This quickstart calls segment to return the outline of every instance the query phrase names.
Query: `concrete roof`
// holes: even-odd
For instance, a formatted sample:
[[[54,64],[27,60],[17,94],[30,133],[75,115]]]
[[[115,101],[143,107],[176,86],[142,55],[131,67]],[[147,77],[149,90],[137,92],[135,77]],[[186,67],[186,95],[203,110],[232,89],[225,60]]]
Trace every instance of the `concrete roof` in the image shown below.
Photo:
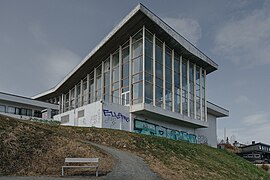
[[[216,116],[217,117],[228,117],[229,115],[229,110],[223,108],[219,106],[208,101],[207,102],[207,111],[208,113]]]
[[[83,78],[95,67],[103,60],[108,57],[110,53],[114,52],[119,47],[118,45],[124,44],[128,40],[130,36],[134,35],[143,25],[149,30],[156,34],[159,39],[166,42],[170,47],[175,49],[178,52],[184,57],[206,69],[207,73],[210,73],[218,69],[218,65],[204,54],[197,48],[174,30],[157,16],[144,6],[142,4],[138,4],[107,36],[81,61],[61,82],[51,89],[45,92],[39,94],[33,97],[34,99],[38,99],[42,100],[56,96],[57,96],[72,88],[76,84]]]
[[[1,101],[14,102],[27,105],[31,105],[32,106],[44,108],[44,109],[47,108],[58,110],[59,109],[58,105],[53,104],[40,101],[31,99],[32,98],[29,98],[21,96],[10,94],[2,92],[0,92],[0,99]]]

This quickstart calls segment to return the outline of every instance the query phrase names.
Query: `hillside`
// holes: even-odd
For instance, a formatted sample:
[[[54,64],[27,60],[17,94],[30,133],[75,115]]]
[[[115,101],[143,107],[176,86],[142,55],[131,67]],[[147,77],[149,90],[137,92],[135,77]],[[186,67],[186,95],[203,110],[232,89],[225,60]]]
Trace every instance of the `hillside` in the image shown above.
[[[26,121],[21,121],[0,116],[0,147],[1,152],[0,157],[1,161],[0,168],[0,174],[13,175],[58,175],[60,171],[59,169],[63,161],[64,157],[81,156],[87,156],[92,155],[104,158],[111,158],[94,147],[81,143],[86,140],[90,141],[124,150],[129,151],[143,158],[149,165],[151,169],[164,179],[270,179],[269,175],[261,169],[255,166],[243,159],[237,156],[221,150],[202,145],[191,144],[186,142],[173,140],[162,138],[109,129],[89,128],[54,126]],[[107,163],[107,159],[105,164],[102,165],[104,173],[108,172],[112,169]],[[36,166],[39,162],[44,162],[41,168]],[[101,163],[105,162],[101,158]],[[114,161],[111,159],[111,165]],[[27,165],[24,169],[25,163]]]

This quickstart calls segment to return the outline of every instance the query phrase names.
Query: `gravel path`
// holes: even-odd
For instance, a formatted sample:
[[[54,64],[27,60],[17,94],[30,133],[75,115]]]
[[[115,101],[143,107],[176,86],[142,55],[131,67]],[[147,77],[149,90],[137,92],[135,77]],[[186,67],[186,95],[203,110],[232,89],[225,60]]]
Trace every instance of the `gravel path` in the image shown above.
[[[84,141],[82,142],[87,143],[93,145],[110,154],[116,159],[116,164],[111,173],[107,174],[106,176],[102,176],[96,177],[95,176],[77,177],[72,176],[68,177],[48,177],[44,176],[40,177],[24,177],[0,176],[0,180],[71,180],[69,179],[76,180],[95,179],[118,180],[156,180],[160,179],[156,174],[152,172],[143,160],[143,159],[128,152],[123,151],[105,146],[97,144],[88,141]]]
[[[107,174],[106,178],[104,179],[113,180],[125,179],[130,180],[155,180],[159,179],[157,175],[151,171],[144,161],[143,160],[143,159],[128,152],[123,151],[115,149],[105,146],[97,144],[91,142],[87,142],[89,143],[100,148],[101,149],[110,154],[116,159],[116,164],[114,168],[111,173]]]

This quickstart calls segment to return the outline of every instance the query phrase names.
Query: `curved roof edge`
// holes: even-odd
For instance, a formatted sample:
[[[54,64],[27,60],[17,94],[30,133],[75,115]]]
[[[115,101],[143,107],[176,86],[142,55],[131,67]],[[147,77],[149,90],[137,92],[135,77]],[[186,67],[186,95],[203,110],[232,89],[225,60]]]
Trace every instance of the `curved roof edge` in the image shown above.
[[[49,90],[46,91],[36,95],[31,98],[36,99],[49,94],[55,92],[58,88],[62,86],[64,82],[68,80],[76,71],[88,61],[90,57],[94,55],[102,46],[112,38],[117,31],[121,28],[139,11],[143,12],[150,19],[157,24],[167,33],[186,49],[188,51],[196,56],[208,64],[212,67],[212,71],[211,72],[218,69],[218,65],[208,57],[192,44],[162,20],[152,12],[143,5],[140,3],[118,24],[118,25],[114,27],[112,31],[104,38],[102,40],[76,67],[65,76],[63,80],[62,80],[55,86]]]

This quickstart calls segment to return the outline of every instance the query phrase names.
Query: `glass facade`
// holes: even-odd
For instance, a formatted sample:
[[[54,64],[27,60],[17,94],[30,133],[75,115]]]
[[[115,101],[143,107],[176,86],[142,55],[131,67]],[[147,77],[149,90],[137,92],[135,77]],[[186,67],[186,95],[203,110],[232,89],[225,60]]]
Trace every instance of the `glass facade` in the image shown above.
[[[176,50],[170,47],[165,41],[161,40],[154,34],[144,28],[142,28],[123,44],[118,44],[119,48],[107,57],[85,77],[75,86],[62,96],[63,99],[59,100],[62,103],[63,111],[67,111],[86,104],[101,100],[108,102],[117,103],[126,106],[142,103],[150,104],[157,107],[185,115],[198,120],[206,120],[206,111],[205,88],[206,71]]]

